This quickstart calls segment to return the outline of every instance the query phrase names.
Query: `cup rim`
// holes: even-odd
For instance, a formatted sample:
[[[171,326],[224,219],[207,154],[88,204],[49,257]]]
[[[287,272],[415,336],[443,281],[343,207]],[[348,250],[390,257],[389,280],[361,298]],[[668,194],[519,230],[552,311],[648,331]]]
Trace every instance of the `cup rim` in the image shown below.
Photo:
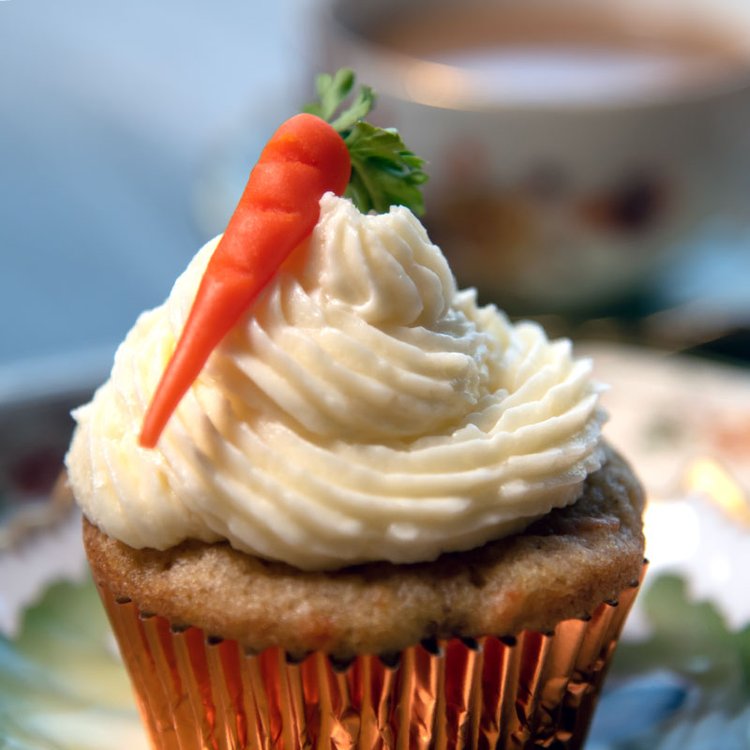
[[[472,86],[472,72],[464,68],[406,53],[378,43],[345,23],[338,12],[343,6],[352,7],[343,0],[332,0],[324,5],[323,28],[327,37],[326,44],[340,44],[354,71],[367,69],[368,83],[380,94],[433,109],[478,112],[538,111],[545,112],[604,112],[637,109],[656,109],[710,101],[732,95],[750,88],[750,48],[747,53],[747,66],[729,67],[726,73],[713,76],[708,80],[675,82],[671,81],[635,92],[630,90],[604,97],[598,94],[569,98],[520,97],[515,93],[505,101],[494,97],[476,97],[477,85]]]

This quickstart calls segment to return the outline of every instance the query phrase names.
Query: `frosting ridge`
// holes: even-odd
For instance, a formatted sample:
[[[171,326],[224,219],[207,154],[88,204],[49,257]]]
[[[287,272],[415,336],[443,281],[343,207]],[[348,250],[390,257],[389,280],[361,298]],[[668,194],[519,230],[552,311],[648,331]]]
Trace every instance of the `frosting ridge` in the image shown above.
[[[549,510],[576,500],[586,475],[601,465],[603,453],[598,434],[603,419],[589,361],[573,359],[569,341],[550,342],[540,327],[532,323],[513,324],[493,306],[479,307],[473,290],[459,291],[445,258],[410,211],[400,206],[383,215],[361,215],[349,201],[328,194],[321,200],[321,216],[311,238],[298,248],[215,352],[173,416],[154,451],[137,444],[143,413],[188,313],[205,265],[219,239],[201,248],[161,307],[142,314],[117,352],[111,376],[90,403],[74,412],[78,425],[67,460],[69,476],[86,515],[107,533],[134,547],[165,548],[187,538],[226,540],[239,549],[307,569],[324,569],[373,560],[408,562],[431,559],[445,551],[466,549],[520,529]]]

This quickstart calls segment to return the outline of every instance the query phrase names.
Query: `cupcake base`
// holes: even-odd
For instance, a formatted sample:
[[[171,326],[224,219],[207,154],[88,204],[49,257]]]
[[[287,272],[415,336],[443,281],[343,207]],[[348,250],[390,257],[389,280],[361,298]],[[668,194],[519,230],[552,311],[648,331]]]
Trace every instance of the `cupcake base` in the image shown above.
[[[197,627],[175,628],[163,617],[142,612],[132,600],[117,597],[102,583],[99,590],[132,681],[138,704],[154,748],[162,750],[223,749],[299,750],[306,748],[420,750],[430,748],[578,748],[582,745],[605,673],[636,592],[636,585],[624,590],[618,600],[602,603],[587,620],[571,619],[561,621],[550,634],[524,631],[514,637],[485,636],[480,638],[425,641],[395,654],[361,655],[346,663],[336,662],[321,651],[294,657],[273,646],[258,653],[246,653],[237,641],[213,638]]]

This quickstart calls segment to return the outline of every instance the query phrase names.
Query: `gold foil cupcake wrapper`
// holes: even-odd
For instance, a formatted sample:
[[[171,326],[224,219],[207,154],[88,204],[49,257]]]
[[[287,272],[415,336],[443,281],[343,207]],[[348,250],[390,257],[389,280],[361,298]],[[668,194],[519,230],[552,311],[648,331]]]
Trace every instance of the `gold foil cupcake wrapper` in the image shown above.
[[[328,748],[335,750],[417,750],[459,748],[579,748],[582,744],[608,664],[637,587],[624,591],[618,602],[603,602],[588,620],[564,620],[549,634],[526,631],[511,639],[488,636],[477,639],[432,640],[388,656],[362,655],[342,665],[319,651],[295,660],[278,647],[247,655],[236,641],[212,638],[197,628],[173,629],[165,618],[140,612],[134,602],[116,599],[104,584],[99,589],[132,681],[139,707],[154,747],[163,750],[222,749],[293,750]]]

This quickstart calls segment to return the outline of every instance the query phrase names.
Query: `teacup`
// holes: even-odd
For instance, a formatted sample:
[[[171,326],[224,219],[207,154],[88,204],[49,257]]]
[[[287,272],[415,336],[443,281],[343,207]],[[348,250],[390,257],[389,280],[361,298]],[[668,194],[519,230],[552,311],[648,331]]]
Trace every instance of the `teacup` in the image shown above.
[[[325,7],[318,64],[329,70],[348,65],[380,93],[377,121],[398,126],[410,147],[429,161],[426,223],[434,240],[444,248],[462,285],[477,285],[484,299],[497,301],[510,311],[528,314],[601,308],[641,288],[677,254],[690,233],[705,219],[727,208],[737,191],[737,177],[747,170],[750,115],[750,5],[730,0],[477,0],[411,0],[333,0]]]

